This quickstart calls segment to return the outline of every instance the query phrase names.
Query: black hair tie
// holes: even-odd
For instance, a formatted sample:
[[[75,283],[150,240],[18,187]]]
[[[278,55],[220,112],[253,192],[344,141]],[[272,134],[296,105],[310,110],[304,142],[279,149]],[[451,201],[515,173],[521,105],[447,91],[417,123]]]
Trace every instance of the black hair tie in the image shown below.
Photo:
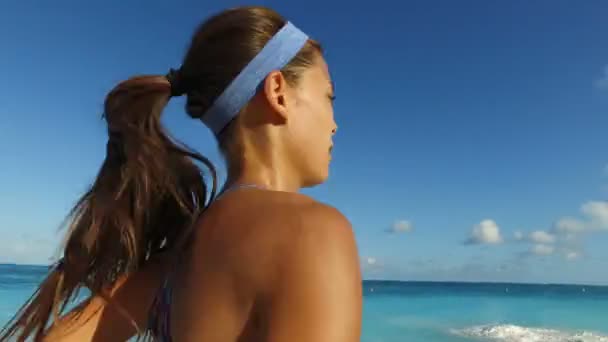
[[[125,157],[124,150],[124,143],[123,136],[121,133],[114,131],[108,131],[108,140],[106,146],[106,154],[107,158],[110,158],[114,160],[123,161]]]
[[[165,76],[170,84],[171,90],[171,97],[178,97],[184,95],[187,91],[185,88],[185,83],[183,79],[181,70],[172,68],[166,76]]]

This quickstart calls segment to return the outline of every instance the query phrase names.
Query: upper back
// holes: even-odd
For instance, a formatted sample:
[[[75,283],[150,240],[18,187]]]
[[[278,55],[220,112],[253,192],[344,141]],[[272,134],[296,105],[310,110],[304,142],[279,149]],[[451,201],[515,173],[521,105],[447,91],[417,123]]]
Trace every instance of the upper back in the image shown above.
[[[254,340],[277,341],[327,341],[338,342],[359,340],[361,304],[360,275],[358,271],[358,261],[353,235],[348,222],[338,211],[302,195],[288,193],[248,190],[229,194],[213,204],[204,214],[195,230],[191,247],[182,264],[173,266],[161,259],[154,261],[138,272],[120,281],[108,295],[115,305],[107,306],[102,298],[95,298],[74,310],[49,332],[47,341],[92,341],[127,338],[135,333],[130,318],[140,329],[144,327],[153,298],[163,279],[168,275],[173,289],[170,320],[172,340],[181,342],[196,341],[249,341]]]
[[[337,215],[336,211],[303,195],[276,191],[243,190],[229,193],[213,204],[204,214],[195,231],[191,250],[176,273],[174,286],[180,290],[173,292],[171,329],[174,340],[187,341],[191,338],[197,341],[250,340],[265,334],[267,329],[265,317],[269,315],[270,305],[277,293],[281,277],[290,266],[290,255],[307,229],[311,229],[307,223],[314,211],[323,215]]]

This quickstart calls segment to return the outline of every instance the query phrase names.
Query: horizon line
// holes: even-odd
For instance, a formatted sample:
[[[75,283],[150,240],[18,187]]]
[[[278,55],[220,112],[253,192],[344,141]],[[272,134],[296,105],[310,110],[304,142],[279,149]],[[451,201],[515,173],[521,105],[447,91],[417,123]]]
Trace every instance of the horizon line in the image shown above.
[[[429,280],[419,279],[421,280],[411,279],[406,280],[398,279],[364,278],[361,281],[368,282],[388,282],[411,283],[449,283],[472,284],[493,284],[497,285],[501,284],[508,285],[529,285],[562,286],[576,286],[599,287],[608,287],[608,283],[574,283],[536,282],[514,281],[503,281],[481,280]],[[45,267],[50,267],[54,264],[28,264],[12,263],[0,262],[0,266],[22,266]]]

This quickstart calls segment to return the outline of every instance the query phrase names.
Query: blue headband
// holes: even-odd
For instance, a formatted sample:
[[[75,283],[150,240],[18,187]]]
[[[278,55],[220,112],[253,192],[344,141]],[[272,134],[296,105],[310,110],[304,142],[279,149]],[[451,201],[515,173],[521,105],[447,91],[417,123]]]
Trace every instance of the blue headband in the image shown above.
[[[308,40],[308,36],[288,21],[268,42],[255,58],[247,65],[227,87],[200,119],[217,135],[237,116],[240,111],[251,99],[257,91],[258,87],[270,72],[281,69],[295,57]]]

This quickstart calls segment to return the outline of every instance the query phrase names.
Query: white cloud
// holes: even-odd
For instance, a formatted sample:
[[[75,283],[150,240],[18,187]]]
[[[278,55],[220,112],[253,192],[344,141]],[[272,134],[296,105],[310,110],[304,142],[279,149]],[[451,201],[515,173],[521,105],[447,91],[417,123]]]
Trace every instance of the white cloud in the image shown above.
[[[566,251],[564,254],[564,258],[568,260],[573,260],[577,259],[581,257],[581,253],[576,251]]]
[[[566,260],[575,260],[584,257],[584,238],[589,234],[603,232],[608,232],[608,201],[589,201],[581,205],[580,210],[580,218],[566,216],[558,219],[549,231],[541,230],[533,231],[526,235],[519,231],[514,232],[514,241],[531,243],[530,250],[522,255],[535,255],[540,256],[557,255],[561,256]]]
[[[604,89],[608,89],[608,64],[606,67],[605,65],[601,78],[596,81],[596,86],[599,88]]]
[[[582,221],[575,218],[569,217],[563,217],[558,220],[554,225],[553,229],[556,233],[563,234],[574,234],[582,232],[586,229],[585,223]]]
[[[608,202],[604,201],[591,201],[582,205],[581,210],[585,216],[589,219],[591,227],[601,229],[608,229]]]
[[[550,246],[542,244],[535,244],[531,249],[531,253],[538,256],[545,256],[553,254],[553,253],[555,249],[553,246]]]
[[[555,236],[551,234],[544,231],[535,231],[531,233],[530,233],[529,237],[530,241],[531,241],[538,244],[551,244],[555,242],[556,238]]]
[[[487,219],[482,221],[478,224],[473,227],[471,234],[469,238],[465,243],[468,244],[499,244],[503,242],[503,239],[500,232],[500,228],[498,226],[492,219]]]
[[[559,231],[555,229],[551,231],[547,231],[539,230],[531,232],[526,235],[519,232],[516,237],[522,238],[518,241],[528,243],[530,247],[528,251],[521,254],[522,257],[533,256],[545,256],[558,255],[567,260],[574,260],[583,257],[582,248],[583,250],[582,239],[583,236],[580,233],[580,224],[569,224],[567,220],[560,221],[565,224],[559,226],[563,229]],[[573,233],[569,231],[575,231],[578,233]],[[577,229],[572,229],[573,226]]]
[[[392,233],[407,233],[411,232],[414,228],[414,226],[412,222],[407,220],[399,220],[394,222],[392,226],[387,231],[387,232]]]
[[[383,264],[375,257],[369,256],[361,257],[361,268],[364,278],[377,278],[385,272],[385,268]]]
[[[580,206],[580,210],[584,218],[585,219],[579,219],[571,217],[564,217],[555,222],[552,229],[553,232],[563,238],[567,238],[581,233],[600,230],[608,230],[608,201],[589,201]]]
[[[361,256],[360,261],[362,267],[367,270],[380,268],[383,266],[381,262],[376,257],[370,256]]]

